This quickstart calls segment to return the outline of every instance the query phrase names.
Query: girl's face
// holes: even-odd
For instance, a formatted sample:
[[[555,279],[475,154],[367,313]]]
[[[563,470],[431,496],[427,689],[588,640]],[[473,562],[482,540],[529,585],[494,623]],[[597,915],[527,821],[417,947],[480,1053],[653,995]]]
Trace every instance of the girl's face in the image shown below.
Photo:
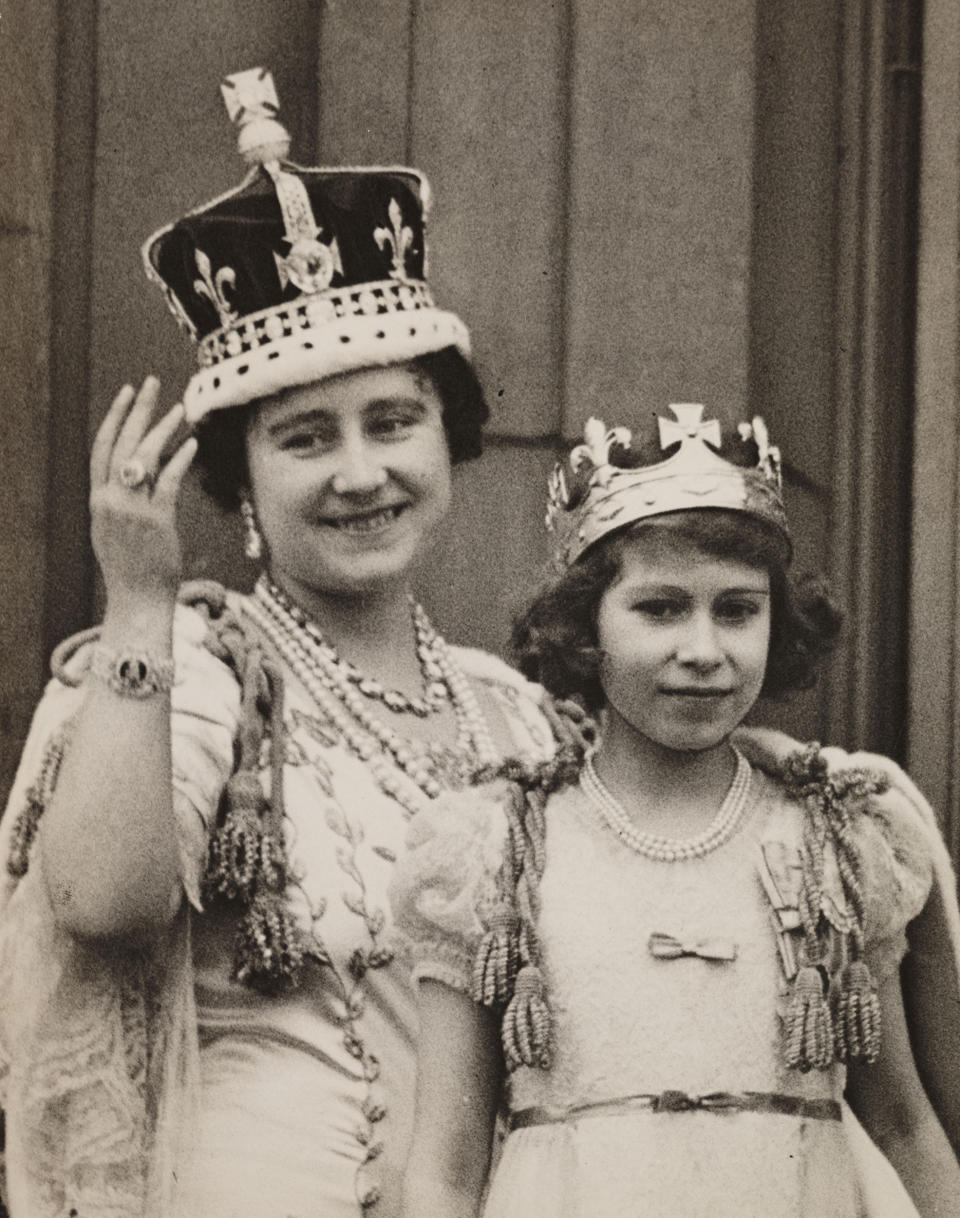
[[[269,549],[272,575],[305,590],[337,596],[359,596],[406,580],[412,564],[419,557],[428,538],[448,510],[451,496],[451,466],[442,417],[442,402],[430,382],[403,365],[363,370],[287,391],[263,403],[253,417],[245,439],[254,508]]]
[[[690,541],[655,528],[623,541],[620,573],[604,594],[598,609],[597,636],[602,655],[600,676],[610,711],[653,744],[672,751],[701,751],[720,745],[742,721],[758,698],[764,680],[770,639],[770,580],[767,570],[732,559],[709,557]]]

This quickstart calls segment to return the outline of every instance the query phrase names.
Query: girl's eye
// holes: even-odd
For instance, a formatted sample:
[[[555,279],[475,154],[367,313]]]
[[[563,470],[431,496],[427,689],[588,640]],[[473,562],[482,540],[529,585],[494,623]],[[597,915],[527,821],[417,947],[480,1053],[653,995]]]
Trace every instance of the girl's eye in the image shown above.
[[[717,609],[717,615],[722,621],[737,623],[746,621],[755,616],[760,610],[760,605],[755,601],[746,599],[721,602]]]
[[[315,431],[291,432],[282,438],[281,447],[284,451],[293,451],[297,452],[314,451],[323,445],[322,437]]]

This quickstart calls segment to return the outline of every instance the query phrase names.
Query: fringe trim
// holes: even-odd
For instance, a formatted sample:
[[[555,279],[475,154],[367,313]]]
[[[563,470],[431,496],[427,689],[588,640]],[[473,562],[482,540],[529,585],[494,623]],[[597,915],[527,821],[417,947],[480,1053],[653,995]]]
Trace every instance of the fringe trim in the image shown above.
[[[803,1071],[828,1068],[835,1062],[876,1062],[880,1048],[880,1011],[876,984],[862,955],[864,938],[864,897],[862,885],[862,862],[851,819],[870,797],[886,792],[890,782],[884,774],[853,767],[831,774],[818,744],[813,743],[787,757],[778,773],[788,792],[805,804],[803,835],[803,883],[799,900],[804,940],[803,963],[795,978],[786,1020],[785,1051],[786,1065]],[[851,916],[851,929],[842,936],[846,965],[831,976],[826,969],[831,938],[838,934],[822,913],[825,851],[834,853],[846,904]]]

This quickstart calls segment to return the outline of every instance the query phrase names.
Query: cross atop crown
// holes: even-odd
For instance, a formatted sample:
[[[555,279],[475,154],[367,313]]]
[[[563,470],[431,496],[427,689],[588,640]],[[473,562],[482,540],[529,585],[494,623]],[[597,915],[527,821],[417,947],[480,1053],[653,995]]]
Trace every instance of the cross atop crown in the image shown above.
[[[678,457],[688,455],[694,445],[708,444],[719,451],[721,444],[721,431],[719,421],[715,419],[703,421],[704,405],[696,403],[676,403],[668,406],[675,416],[675,420],[666,419],[661,416],[657,418],[661,448],[665,449],[680,441],[681,447]]]
[[[253,68],[227,76],[221,85],[221,91],[230,120],[242,125],[258,118],[277,118],[279,105],[272,74],[263,68]]]

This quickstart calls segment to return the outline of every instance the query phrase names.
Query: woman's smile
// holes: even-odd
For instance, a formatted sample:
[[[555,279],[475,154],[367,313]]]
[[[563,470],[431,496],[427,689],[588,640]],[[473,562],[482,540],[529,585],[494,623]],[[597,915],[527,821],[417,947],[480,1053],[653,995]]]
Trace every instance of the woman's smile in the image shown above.
[[[321,518],[321,523],[338,531],[363,535],[384,532],[397,521],[406,509],[407,504],[397,504],[360,511],[338,513]]]

